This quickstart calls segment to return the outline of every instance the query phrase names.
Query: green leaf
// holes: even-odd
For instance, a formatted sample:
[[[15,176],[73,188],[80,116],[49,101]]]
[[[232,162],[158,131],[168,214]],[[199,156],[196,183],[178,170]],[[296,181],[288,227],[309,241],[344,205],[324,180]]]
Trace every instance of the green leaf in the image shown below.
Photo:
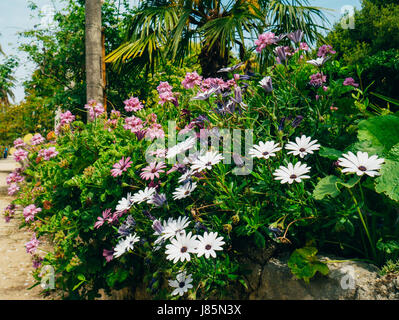
[[[119,269],[119,270],[112,272],[109,274],[106,280],[108,285],[111,287],[112,287],[116,284],[114,283],[120,283],[124,281],[128,276],[129,275],[129,271],[127,270]]]
[[[365,141],[370,142],[370,147],[363,151],[379,153],[388,151],[395,145],[399,143],[399,118],[392,115],[386,115],[382,116],[374,117],[364,120],[359,123],[358,138],[360,142]]]
[[[78,280],[82,281],[86,281],[86,279],[84,275],[82,274],[78,274],[77,277]]]
[[[383,193],[391,199],[395,201],[399,201],[399,162],[386,159],[384,164],[381,167],[380,172],[380,176],[375,180],[376,182],[375,189],[377,193]]]
[[[343,181],[337,177],[332,175],[330,175],[320,180],[316,186],[313,192],[313,197],[317,200],[321,200],[327,196],[335,197],[339,195],[340,191],[337,185],[338,182],[343,183]]]
[[[81,286],[84,282],[86,280],[84,280],[80,281],[77,285],[74,286],[72,290],[74,291],[75,290]]]
[[[387,97],[381,94],[373,92],[369,92],[373,95],[381,99],[396,105],[399,106],[399,100],[397,100],[393,98]]]
[[[398,251],[399,251],[399,242],[394,240],[383,242],[380,238],[376,245],[377,249],[384,252],[388,254],[392,254]]]
[[[329,272],[327,265],[319,260],[316,256],[318,250],[314,247],[303,247],[305,248],[296,249],[291,255],[289,259],[287,264],[291,271],[297,278],[302,279],[308,284],[310,279],[318,272],[326,276]]]
[[[343,180],[337,181],[337,187],[339,184],[346,187],[347,188],[353,188],[361,179],[361,177],[356,175],[346,182],[341,181]]]
[[[319,151],[319,155],[325,158],[331,159],[332,160],[336,160],[340,157],[341,157],[343,152],[332,148],[325,147],[321,147]]]
[[[399,162],[399,144],[396,144],[390,149],[386,157],[386,158]]]

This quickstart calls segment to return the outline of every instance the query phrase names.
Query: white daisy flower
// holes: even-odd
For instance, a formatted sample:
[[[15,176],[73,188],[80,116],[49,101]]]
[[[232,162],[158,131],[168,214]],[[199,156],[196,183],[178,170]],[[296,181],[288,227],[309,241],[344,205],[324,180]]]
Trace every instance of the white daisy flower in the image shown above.
[[[176,288],[172,293],[172,295],[177,295],[178,293],[181,297],[186,292],[193,287],[191,283],[192,281],[192,273],[187,276],[185,271],[181,273],[180,273],[176,276],[176,280],[169,280],[169,286]]]
[[[119,257],[129,250],[133,250],[134,248],[134,243],[138,242],[141,239],[135,234],[127,236],[125,239],[121,239],[115,247],[114,250],[114,257],[118,258]]]
[[[175,238],[171,238],[171,244],[166,245],[166,249],[165,253],[167,254],[166,260],[173,260],[173,264],[180,260],[182,262],[186,261],[190,261],[191,257],[190,258],[190,253],[196,253],[197,244],[196,235],[192,236],[192,234],[190,231],[187,235],[184,231],[182,234],[178,233]]]
[[[331,57],[332,56],[328,56],[324,57],[320,57],[314,60],[310,60],[306,62],[314,66],[319,67],[323,66],[327,60],[328,61]]]
[[[128,193],[126,197],[127,198],[122,198],[122,199],[118,201],[118,205],[116,207],[116,211],[118,212],[122,212],[130,209],[132,205],[132,200],[131,193]]]
[[[213,87],[210,89],[204,92],[200,92],[194,97],[190,100],[206,100],[210,98],[218,89],[219,91],[219,86],[217,87]]]
[[[195,188],[196,188],[197,184],[196,182],[189,182],[185,184],[178,187],[173,193],[173,199],[176,200],[185,198],[189,196]]]
[[[198,242],[197,253],[198,257],[200,257],[204,254],[206,258],[209,258],[209,256],[216,257],[216,253],[215,251],[223,250],[222,245],[226,243],[223,241],[223,237],[217,237],[219,233],[215,232],[205,232],[203,236],[198,235]]]
[[[164,228],[162,235],[163,239],[168,239],[177,235],[177,234],[181,234],[185,232],[185,229],[191,222],[188,217],[179,217],[177,220],[173,219],[170,222],[168,219],[168,222]]]
[[[279,147],[279,143],[275,143],[274,141],[268,141],[266,142],[259,142],[259,144],[254,146],[250,149],[248,154],[252,156],[252,158],[261,158],[268,159],[272,157],[276,156],[276,152],[281,150],[283,148]]]
[[[281,180],[281,184],[286,183],[292,184],[295,181],[299,183],[300,183],[302,178],[303,179],[310,178],[310,176],[304,174],[310,172],[310,168],[309,166],[308,168],[306,164],[301,164],[301,162],[299,162],[295,164],[295,166],[291,163],[288,164],[288,167],[281,166],[272,174],[276,176],[275,180]]]
[[[140,237],[135,233],[132,235],[133,234],[128,235],[125,239],[125,241],[129,250],[133,250],[134,246],[135,243],[139,241],[140,241]]]
[[[303,134],[300,138],[298,137],[295,138],[296,143],[294,142],[288,142],[285,147],[285,149],[289,150],[293,150],[287,153],[289,154],[293,154],[295,156],[299,155],[303,159],[305,155],[309,154],[313,154],[313,151],[319,150],[320,146],[321,145],[317,144],[317,140],[315,140],[311,141],[311,137],[307,137]]]
[[[167,159],[173,158],[177,156],[179,154],[185,153],[188,150],[192,148],[195,144],[197,139],[195,138],[197,137],[189,137],[189,138],[175,145],[168,150],[166,156]]]
[[[143,190],[141,190],[134,194],[131,199],[132,203],[141,203],[145,201],[147,201],[151,202],[156,190],[155,188],[151,188],[147,187]]]
[[[178,180],[179,183],[184,183],[193,175],[194,171],[192,169],[188,169],[190,170],[187,170],[187,172],[181,175]]]
[[[193,161],[191,168],[193,170],[200,172],[203,170],[207,169],[211,170],[212,166],[218,164],[221,160],[225,159],[224,158],[221,154],[216,151],[208,151],[203,155],[199,156],[198,159]]]
[[[368,153],[364,152],[358,151],[356,155],[349,151],[348,154],[343,154],[343,158],[339,158],[337,163],[341,166],[345,168],[341,171],[344,173],[355,173],[359,176],[366,174],[372,177],[380,175],[377,171],[381,168],[381,164],[385,161],[383,158],[380,158],[376,155],[369,157]]]
[[[188,217],[180,217],[176,220],[172,218],[169,218],[168,221],[163,221],[163,224],[159,223],[156,228],[155,231],[154,235],[158,235],[158,237],[154,243],[155,244],[157,244],[162,243],[171,238],[176,236],[177,234],[181,234],[185,232],[185,229],[191,222]]]
[[[114,247],[114,251],[113,255],[115,258],[119,258],[122,255],[127,251],[126,246],[126,244],[124,240],[122,240]]]
[[[198,160],[198,159],[200,155],[201,154],[197,151],[193,152],[195,153],[189,154],[189,156],[184,158],[182,162],[183,164],[188,165],[192,164],[194,161]]]

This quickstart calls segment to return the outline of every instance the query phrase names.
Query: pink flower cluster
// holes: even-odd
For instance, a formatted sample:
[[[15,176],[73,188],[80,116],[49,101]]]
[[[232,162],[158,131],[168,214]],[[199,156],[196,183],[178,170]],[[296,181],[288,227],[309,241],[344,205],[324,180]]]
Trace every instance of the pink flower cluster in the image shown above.
[[[146,132],[145,137],[150,139],[152,140],[157,138],[161,138],[165,137],[165,134],[161,125],[157,123],[153,123],[149,128],[147,128]]]
[[[138,132],[139,131],[143,128],[143,123],[142,119],[139,118],[134,116],[129,117],[125,118],[125,122],[124,129],[129,130],[134,133]]]
[[[131,167],[132,162],[130,157],[127,157],[126,160],[123,156],[122,159],[118,162],[113,165],[113,169],[111,169],[111,175],[114,177],[121,176],[123,172],[127,171],[127,169]]]
[[[37,145],[42,144],[45,140],[45,138],[40,134],[38,133],[34,135],[31,140],[31,144],[33,145]]]
[[[52,158],[56,157],[58,154],[58,152],[55,147],[51,147],[47,149],[41,149],[38,154],[40,156],[44,158],[44,160],[48,161],[49,160]]]
[[[65,113],[61,113],[60,118],[60,125],[68,124],[74,121],[75,119],[75,117],[68,109]]]
[[[16,183],[12,183],[8,189],[8,195],[11,196],[15,195],[20,189],[18,185]]]
[[[90,120],[93,120],[97,118],[105,112],[105,110],[102,104],[101,103],[97,103],[95,100],[91,100],[83,107],[89,111],[89,116]]]
[[[219,78],[207,78],[202,81],[201,88],[204,91],[206,91],[210,89],[215,87],[219,87],[222,90],[229,89],[227,88],[233,87],[237,84],[236,83],[234,79],[231,79],[226,82],[223,79]]]
[[[274,44],[276,41],[276,37],[274,33],[270,32],[265,32],[267,33],[260,34],[258,38],[255,42],[256,47],[256,51],[259,53],[261,53],[263,49],[264,49],[269,45]]]
[[[26,144],[24,142],[22,138],[17,138],[13,143],[14,147],[17,148],[21,148],[26,146]]]
[[[74,120],[75,122],[75,116],[68,110],[65,112],[60,114],[60,121],[59,125],[55,128],[55,133],[57,136],[60,132],[60,129],[65,125],[73,122]]]
[[[25,244],[26,248],[26,252],[33,255],[36,251],[39,245],[39,242],[37,238],[36,239],[36,234],[34,233],[30,241]]]
[[[21,170],[22,169],[18,168],[12,172],[7,176],[6,181],[7,184],[16,183],[18,183],[24,181],[25,178],[24,177],[20,175]]]
[[[323,58],[327,56],[327,54],[334,54],[337,52],[335,51],[334,51],[331,45],[324,45],[319,48],[317,56],[319,57],[323,57]]]
[[[128,112],[132,112],[132,111],[136,112],[140,110],[144,107],[141,103],[138,98],[134,97],[132,97],[127,100],[124,101],[125,106],[125,110]]]
[[[307,43],[303,42],[301,42],[299,46],[299,48],[300,50],[309,51],[310,48],[309,47]]]
[[[183,87],[186,89],[190,89],[195,87],[201,85],[202,79],[203,77],[199,75],[198,74],[195,70],[194,72],[190,73],[186,73],[186,77],[185,78],[182,82]]]
[[[7,176],[6,181],[7,184],[10,185],[8,189],[8,195],[11,196],[15,195],[20,189],[18,185],[20,182],[24,181],[24,177],[20,175],[20,172],[23,171],[19,168],[18,168],[12,172]]]
[[[26,159],[27,159],[28,153],[28,152],[22,149],[17,149],[13,154],[14,159],[18,162],[23,161]]]
[[[14,215],[15,213],[15,206],[14,204],[10,204],[5,208],[4,213],[5,221],[8,222],[9,222]]]
[[[344,86],[348,86],[359,87],[359,83],[358,85],[353,78],[349,77],[350,78],[346,78],[343,83]]]
[[[34,221],[34,218],[37,213],[42,211],[43,210],[39,207],[37,207],[33,204],[31,204],[24,208],[23,213],[24,219],[25,217],[25,222],[32,221]]]
[[[175,104],[177,104],[177,100],[174,96],[173,92],[172,91],[172,86],[170,86],[168,82],[160,82],[160,83],[157,88],[157,90],[159,94],[159,100],[160,98],[159,104],[163,105],[166,102],[171,102]]]
[[[116,110],[112,110],[110,116],[111,119],[119,119],[121,117],[121,113],[120,112]]]
[[[310,85],[311,83],[311,85],[316,87],[320,87],[326,82],[327,76],[322,73],[318,73],[311,75]]]

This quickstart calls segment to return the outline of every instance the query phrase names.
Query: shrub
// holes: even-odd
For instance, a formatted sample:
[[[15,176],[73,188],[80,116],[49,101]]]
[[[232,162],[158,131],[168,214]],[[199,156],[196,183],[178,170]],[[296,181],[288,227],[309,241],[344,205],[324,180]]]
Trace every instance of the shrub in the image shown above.
[[[23,225],[27,225],[36,233],[26,248],[34,260],[36,280],[40,283],[44,266],[51,265],[56,273],[56,285],[69,299],[97,297],[99,289],[136,288],[144,284],[151,295],[158,298],[174,298],[188,291],[190,299],[228,296],[232,285],[244,285],[245,266],[240,259],[244,251],[255,246],[260,251],[270,240],[291,251],[298,249],[290,260],[294,273],[307,281],[318,271],[326,273],[326,267],[314,257],[318,250],[371,260],[378,265],[391,255],[386,249],[397,235],[395,203],[399,193],[392,183],[399,171],[396,134],[398,117],[392,114],[378,115],[369,110],[368,101],[353,79],[333,79],[334,66],[330,60],[333,50],[327,48],[318,60],[311,60],[307,53],[291,44],[278,50],[279,62],[269,68],[267,78],[257,74],[240,74],[240,65],[227,69],[228,79],[202,79],[196,74],[187,74],[183,88],[162,81],[157,87],[158,102],[130,99],[124,115],[114,110],[107,114],[99,103],[91,100],[85,107],[92,119],[85,125],[67,110],[63,115],[55,133],[45,137],[35,136],[27,143],[17,139],[15,156],[23,167],[9,176],[8,183],[19,188],[18,198],[6,210],[7,220],[13,215],[16,205],[23,208]],[[53,241],[54,250],[42,257],[37,250],[38,242],[45,235]]]

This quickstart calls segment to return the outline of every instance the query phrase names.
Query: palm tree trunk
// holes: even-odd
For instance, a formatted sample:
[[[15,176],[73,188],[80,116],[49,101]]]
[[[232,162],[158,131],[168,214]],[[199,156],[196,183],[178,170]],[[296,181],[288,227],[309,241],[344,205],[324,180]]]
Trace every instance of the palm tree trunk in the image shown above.
[[[87,101],[92,100],[102,103],[103,101],[103,91],[102,62],[102,47],[101,24],[101,10],[102,0],[86,0],[85,5],[85,30],[86,64],[86,80],[87,88],[86,95]]]

